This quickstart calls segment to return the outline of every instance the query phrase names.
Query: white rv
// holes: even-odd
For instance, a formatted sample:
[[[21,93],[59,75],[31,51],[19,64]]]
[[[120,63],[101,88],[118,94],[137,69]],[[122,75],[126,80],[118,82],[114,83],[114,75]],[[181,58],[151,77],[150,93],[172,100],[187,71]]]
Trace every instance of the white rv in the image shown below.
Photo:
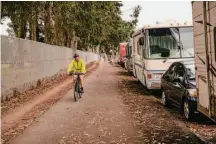
[[[183,23],[185,24],[173,23],[167,24],[158,24],[154,26],[145,26],[141,29],[134,33],[132,37],[133,61],[133,73],[136,78],[145,86],[149,89],[160,89],[161,87],[160,81],[163,74],[169,67],[172,63],[178,61],[182,61],[193,60],[194,58],[193,32],[192,24]]]
[[[127,72],[132,72],[133,68],[132,59],[132,42],[131,41],[127,43],[126,48],[126,58],[125,65],[125,69],[129,71]]]

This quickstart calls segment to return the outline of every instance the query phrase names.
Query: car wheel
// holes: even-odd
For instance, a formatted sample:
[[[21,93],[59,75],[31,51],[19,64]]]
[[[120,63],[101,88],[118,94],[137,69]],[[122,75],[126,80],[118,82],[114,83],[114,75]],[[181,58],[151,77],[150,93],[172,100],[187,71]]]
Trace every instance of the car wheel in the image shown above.
[[[183,105],[183,114],[184,118],[188,120],[192,120],[193,116],[193,112],[191,108],[190,104],[187,98],[185,98]]]
[[[168,107],[169,105],[168,101],[167,100],[166,95],[164,91],[165,90],[162,90],[161,97],[161,102],[164,106]]]

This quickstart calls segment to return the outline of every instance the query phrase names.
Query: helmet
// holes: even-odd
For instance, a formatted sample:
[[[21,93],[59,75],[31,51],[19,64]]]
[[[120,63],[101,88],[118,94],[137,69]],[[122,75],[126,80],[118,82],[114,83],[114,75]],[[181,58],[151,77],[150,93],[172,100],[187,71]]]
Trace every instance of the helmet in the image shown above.
[[[78,54],[74,54],[74,58],[75,58],[80,56]]]

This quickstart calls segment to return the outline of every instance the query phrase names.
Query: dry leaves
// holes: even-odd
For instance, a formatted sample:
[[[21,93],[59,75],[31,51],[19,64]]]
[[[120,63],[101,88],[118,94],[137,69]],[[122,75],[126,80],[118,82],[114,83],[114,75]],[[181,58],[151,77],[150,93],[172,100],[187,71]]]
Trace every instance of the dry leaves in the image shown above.
[[[150,144],[169,143],[186,144],[184,143],[191,144],[195,144],[204,143],[192,133],[188,130],[187,132],[183,131],[182,128],[177,125],[176,126],[175,120],[167,110],[159,103],[158,103],[156,98],[152,96],[150,92],[144,88],[145,87],[131,76],[128,75],[127,72],[122,72],[122,71],[118,74],[122,79],[123,80],[119,81],[119,88],[121,91],[124,102],[129,107],[130,113],[136,121],[135,125],[141,129],[142,133],[141,137],[143,142],[143,143]]]

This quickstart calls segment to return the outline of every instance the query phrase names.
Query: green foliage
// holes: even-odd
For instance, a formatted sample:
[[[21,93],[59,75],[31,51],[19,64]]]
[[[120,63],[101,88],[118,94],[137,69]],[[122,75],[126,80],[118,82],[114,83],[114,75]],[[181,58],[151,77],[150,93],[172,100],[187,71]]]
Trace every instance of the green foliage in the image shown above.
[[[2,6],[1,12],[2,14],[2,19],[9,17],[12,21],[10,25],[14,32],[16,37],[23,38],[29,38],[29,39],[57,45],[71,47],[71,42],[75,34],[80,38],[79,44],[79,48],[84,48],[86,51],[90,46],[91,48],[100,46],[100,50],[104,50],[108,52],[110,49],[115,50],[119,43],[123,41],[127,41],[134,29],[138,21],[139,11],[140,13],[141,7],[139,6],[135,7],[134,11],[131,15],[132,19],[131,21],[126,21],[122,20],[120,8],[124,5],[120,2],[116,1],[82,1],[78,2],[70,1],[65,2],[63,1],[24,1],[20,2],[6,1],[1,2]],[[31,34],[27,37],[26,32],[28,32]],[[44,34],[44,38],[40,36]]]

